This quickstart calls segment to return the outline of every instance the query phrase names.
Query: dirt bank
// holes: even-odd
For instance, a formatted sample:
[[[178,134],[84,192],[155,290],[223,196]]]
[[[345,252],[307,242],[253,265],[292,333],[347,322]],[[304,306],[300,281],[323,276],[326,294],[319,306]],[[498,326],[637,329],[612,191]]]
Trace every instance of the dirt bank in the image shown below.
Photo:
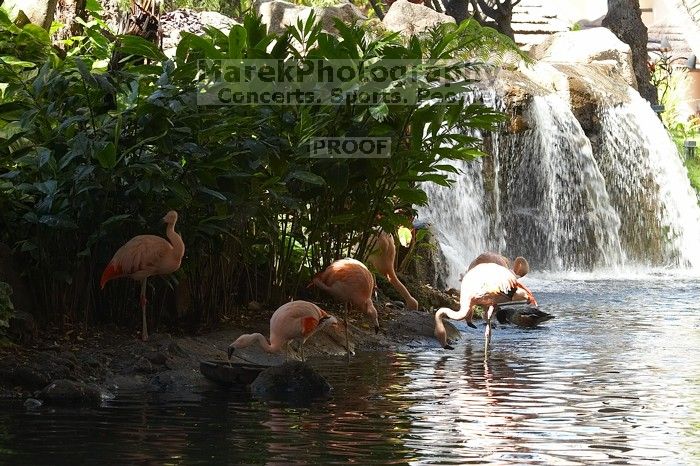
[[[48,396],[44,390],[58,380],[76,382],[62,384],[59,388],[70,393],[60,393],[68,399],[79,398],[81,393],[93,393],[96,389],[104,396],[117,396],[122,390],[139,390],[147,392],[187,392],[208,383],[199,372],[199,361],[204,360],[225,360],[227,346],[242,333],[259,332],[265,335],[269,333],[268,322],[273,309],[259,311],[259,318],[251,318],[249,324],[225,327],[213,332],[196,336],[174,336],[164,333],[154,333],[148,342],[142,342],[132,333],[124,329],[100,328],[87,331],[72,331],[62,334],[45,332],[30,346],[11,345],[0,349],[0,398],[40,398]],[[438,345],[433,336],[433,313],[427,310],[407,311],[392,302],[388,296],[379,295],[381,332],[375,335],[367,318],[353,311],[350,316],[351,349],[375,350]],[[345,338],[342,329],[332,329],[327,332],[317,334],[306,343],[305,350],[307,358],[345,354],[344,343]],[[284,361],[284,355],[269,355],[255,347],[236,352],[244,360],[262,364],[276,364]],[[443,294],[439,297],[429,297],[436,291],[428,289],[422,301],[431,303],[456,305],[449,295]],[[338,308],[328,304],[329,313]],[[289,357],[295,357],[293,349]]]

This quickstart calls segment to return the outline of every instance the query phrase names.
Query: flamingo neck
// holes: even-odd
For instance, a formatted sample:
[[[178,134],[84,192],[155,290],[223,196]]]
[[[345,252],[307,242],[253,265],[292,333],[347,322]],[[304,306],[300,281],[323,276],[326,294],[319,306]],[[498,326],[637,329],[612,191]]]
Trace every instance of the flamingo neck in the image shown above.
[[[257,343],[263,350],[269,353],[276,353],[279,349],[278,345],[270,344],[266,338],[262,334],[258,333],[253,334],[246,334],[242,335],[233,343],[233,347],[237,349],[241,349],[252,345]]]
[[[444,307],[439,309],[435,314],[435,327],[434,334],[443,347],[447,344],[447,334],[442,317],[445,316],[454,320],[461,320],[466,317],[470,308],[471,298],[465,300],[461,299],[460,310],[456,311]]]
[[[184,255],[185,247],[184,243],[181,237],[175,230],[175,222],[167,223],[166,235],[171,244],[173,248],[173,254],[176,255],[180,261]]]
[[[410,303],[415,303],[416,301],[415,299],[408,290],[405,286],[400,280],[392,269],[392,273],[388,277],[390,283],[399,293],[403,298],[405,303],[409,304]]]
[[[371,299],[368,299],[365,305],[365,311],[373,320],[376,329],[379,327],[378,318],[378,313]]]

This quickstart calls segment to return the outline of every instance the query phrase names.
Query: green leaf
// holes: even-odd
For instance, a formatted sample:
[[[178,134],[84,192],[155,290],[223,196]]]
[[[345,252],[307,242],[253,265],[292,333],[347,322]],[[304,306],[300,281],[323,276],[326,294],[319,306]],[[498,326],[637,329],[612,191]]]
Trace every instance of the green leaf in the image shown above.
[[[100,149],[95,153],[95,157],[104,169],[113,169],[116,165],[117,158],[116,154],[117,152],[116,147],[113,142],[108,142]]]
[[[35,63],[27,61],[21,60],[13,56],[3,55],[5,56],[0,56],[0,62],[1,62],[10,66],[17,66],[25,68],[33,68],[37,66]]]
[[[369,110],[372,117],[377,121],[382,122],[386,119],[389,114],[389,108],[385,103],[381,103],[380,105],[372,107]]]
[[[118,50],[127,55],[134,55],[143,57],[158,61],[163,61],[168,59],[165,55],[154,43],[135,35],[121,35],[118,40],[119,40]]]
[[[320,176],[310,172],[306,171],[295,171],[290,173],[288,177],[298,179],[307,183],[321,186],[326,184],[325,180]]]
[[[97,0],[87,0],[85,4],[85,9],[90,12],[93,13],[98,13],[102,12],[102,7],[99,1]]]
[[[397,234],[400,244],[404,247],[408,247],[410,244],[412,240],[412,235],[411,230],[407,228],[404,226],[400,226],[398,229]]]
[[[226,196],[220,192],[201,186],[197,188],[199,189],[197,190],[222,201],[226,201],[228,200]]]
[[[228,58],[243,58],[244,56],[243,52],[247,46],[247,31],[242,25],[234,25],[231,29],[228,36]]]

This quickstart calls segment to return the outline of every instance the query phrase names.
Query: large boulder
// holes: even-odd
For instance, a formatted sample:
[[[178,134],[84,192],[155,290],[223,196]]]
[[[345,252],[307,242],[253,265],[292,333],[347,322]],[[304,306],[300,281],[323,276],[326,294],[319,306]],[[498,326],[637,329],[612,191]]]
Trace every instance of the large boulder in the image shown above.
[[[331,6],[321,7],[308,7],[280,0],[257,0],[253,6],[255,13],[262,16],[263,21],[271,32],[280,34],[289,26],[296,25],[298,20],[305,22],[313,11],[325,32],[337,33],[334,23],[335,17],[345,23],[352,23],[367,20],[366,16],[354,5],[346,2]]]
[[[19,13],[19,11],[23,11],[27,18],[34,24],[42,27],[48,29],[51,25],[53,21],[57,3],[57,0],[5,0],[2,6],[10,13],[10,17],[14,19]]]
[[[455,19],[452,17],[434,10],[423,5],[412,3],[407,0],[398,0],[393,3],[383,19],[383,23],[387,30],[395,32],[399,32],[406,35],[415,35],[426,31],[442,23],[455,23]]]
[[[282,400],[302,402],[309,401],[313,399],[326,396],[331,392],[332,388],[324,378],[308,365],[301,362],[296,361],[285,363],[279,366],[272,367],[261,372],[250,386],[251,392],[256,398],[263,400]]]
[[[101,400],[101,393],[97,388],[82,383],[64,379],[60,379],[52,382],[40,392],[39,398],[45,402],[58,405],[91,404],[98,404]]]
[[[535,59],[550,63],[575,63],[588,64],[595,63],[610,67],[615,73],[620,75],[628,84],[636,89],[637,85],[630,46],[618,39],[610,30],[601,27],[577,31],[566,31],[551,36],[542,43],[534,47],[530,53]]]
[[[177,46],[181,38],[181,32],[183,31],[198,35],[203,33],[206,27],[211,26],[220,30],[227,35],[231,28],[239,23],[232,19],[222,14],[212,11],[205,11],[199,12],[189,9],[183,8],[166,13],[161,16],[161,26],[163,34],[163,43],[162,47],[167,56],[173,56]]]

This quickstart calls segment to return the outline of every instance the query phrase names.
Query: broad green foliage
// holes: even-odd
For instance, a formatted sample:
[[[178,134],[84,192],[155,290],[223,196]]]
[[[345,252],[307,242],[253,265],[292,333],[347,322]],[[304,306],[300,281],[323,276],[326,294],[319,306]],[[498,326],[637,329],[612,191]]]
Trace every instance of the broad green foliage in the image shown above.
[[[0,105],[0,240],[16,248],[23,256],[41,308],[83,319],[133,317],[135,291],[124,280],[101,292],[97,286],[102,269],[115,250],[136,233],[164,234],[159,220],[168,209],[179,210],[187,253],[176,279],[191,298],[189,322],[206,325],[253,299],[275,305],[305,286],[312,275],[334,260],[351,254],[364,258],[369,249],[368,240],[377,225],[392,231],[411,220],[406,214],[427,201],[421,182],[450,185],[446,173],[457,174],[448,160],[479,157],[481,143],[474,130],[492,129],[502,115],[483,106],[459,101],[449,106],[422,99],[413,105],[337,106],[197,106],[198,58],[292,58],[351,59],[363,64],[388,59],[447,58],[480,46],[473,24],[446,25],[431,36],[405,43],[395,34],[372,39],[361,27],[337,23],[340,38],[323,33],[310,17],[279,38],[268,33],[257,17],[246,16],[243,25],[234,27],[228,36],[211,27],[202,38],[184,32],[175,60],[167,60],[151,44],[134,37],[104,42],[91,26],[85,36],[70,43],[64,59],[54,52],[47,36],[15,27],[3,16],[0,26],[12,34],[3,36],[0,76],[4,89]],[[307,142],[314,136],[364,136],[388,136],[393,143],[390,159],[310,159]],[[117,46],[123,66],[116,72],[107,72],[106,61]],[[434,73],[453,71],[427,67],[416,77],[427,86],[432,85]],[[170,309],[157,298],[153,309]],[[407,75],[391,85],[405,85]],[[478,62],[467,66],[478,70]]]

